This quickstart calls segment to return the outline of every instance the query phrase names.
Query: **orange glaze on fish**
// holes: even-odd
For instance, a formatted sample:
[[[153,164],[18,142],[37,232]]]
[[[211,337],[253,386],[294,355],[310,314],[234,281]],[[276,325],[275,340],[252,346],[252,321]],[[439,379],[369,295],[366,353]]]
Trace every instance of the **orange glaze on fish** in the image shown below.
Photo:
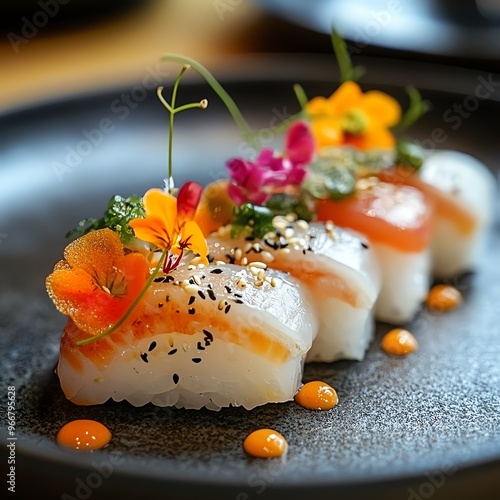
[[[472,233],[476,226],[476,221],[472,214],[468,211],[455,199],[449,194],[425,182],[416,174],[404,167],[398,167],[385,170],[377,176],[385,182],[406,185],[415,187],[422,191],[433,204],[435,215],[443,218],[451,222],[455,226],[459,233],[465,236]]]
[[[270,429],[259,429],[248,435],[244,441],[243,446],[246,453],[253,457],[260,458],[270,458],[279,457],[286,453],[288,445],[284,437],[277,431]]]
[[[373,178],[360,180],[360,185],[355,194],[338,201],[328,200],[322,200],[317,203],[317,216],[320,221],[330,220],[339,226],[357,231],[367,236],[371,242],[385,244],[403,252],[419,252],[426,248],[430,242],[432,209],[423,193],[414,187],[395,185],[379,181]]]
[[[359,299],[359,293],[355,290],[351,289],[348,285],[342,278],[335,276],[329,270],[327,274],[324,270],[315,271],[308,266],[306,262],[301,265],[291,265],[286,259],[276,256],[275,260],[270,264],[271,268],[287,272],[305,284],[313,287],[317,290],[322,290],[327,296],[336,298],[354,307],[358,307]],[[258,261],[258,256],[254,257],[249,254],[250,260],[253,258]],[[304,272],[304,265],[306,269]]]
[[[72,421],[64,425],[59,431],[56,438],[57,443],[61,446],[70,448],[81,451],[90,451],[102,448],[108,444],[111,439],[111,433],[107,427],[96,421],[83,419]]]
[[[130,342],[135,343],[145,338],[151,337],[158,333],[174,332],[189,335],[193,335],[200,332],[205,328],[222,333],[215,336],[221,340],[238,345],[276,363],[282,363],[288,360],[291,354],[290,349],[278,340],[274,340],[256,328],[247,325],[236,328],[222,310],[218,310],[216,302],[208,300],[208,306],[204,305],[204,301],[198,301],[193,304],[195,314],[188,314],[186,304],[189,296],[185,294],[181,304],[174,299],[164,302],[162,307],[152,312],[145,313],[128,328],[121,328],[106,338],[81,346],[76,346],[75,341],[86,339],[89,335],[82,331],[70,320],[64,330],[61,345],[61,356],[65,358],[77,372],[82,372],[84,368],[82,355],[99,368],[103,368],[111,362],[120,346],[126,345]]]

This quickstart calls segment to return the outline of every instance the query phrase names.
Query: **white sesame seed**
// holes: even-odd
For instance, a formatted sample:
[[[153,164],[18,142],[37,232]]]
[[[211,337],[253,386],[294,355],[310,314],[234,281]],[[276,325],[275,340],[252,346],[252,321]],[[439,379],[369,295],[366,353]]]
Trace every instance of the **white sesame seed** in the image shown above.
[[[307,231],[309,229],[309,225],[306,220],[300,219],[296,222],[296,225],[299,229],[303,231]]]
[[[295,233],[295,231],[291,228],[286,228],[284,232],[284,236],[286,239],[290,239],[290,238],[294,237]]]
[[[191,264],[195,266],[196,266],[200,263],[201,259],[198,255],[197,257],[195,257],[191,260]]]
[[[199,288],[198,285],[194,284],[190,284],[183,287],[184,292],[190,295],[195,295],[198,291]]]
[[[268,265],[263,262],[259,261],[255,261],[251,263],[251,266],[254,267],[261,269],[267,269]]]
[[[237,283],[237,287],[238,286],[241,288],[245,288],[247,286],[247,282],[244,278],[240,278]]]
[[[246,266],[248,264],[248,260],[247,257],[243,257],[241,260],[241,264],[242,266]]]
[[[259,273],[257,275],[258,279],[263,280],[265,279],[266,275],[265,271],[262,268]]]
[[[201,280],[199,276],[197,275],[192,275],[193,279],[197,285],[201,285]]]
[[[264,251],[261,253],[261,257],[262,257],[264,261],[269,263],[273,261],[274,260],[274,256],[269,252],[268,251]]]
[[[186,352],[187,352],[189,348],[189,345],[185,342],[182,343],[182,347],[185,353]]]
[[[254,282],[254,286],[257,287],[261,287],[263,285],[263,281],[259,280],[258,280]]]
[[[276,280],[273,276],[270,281],[271,286],[274,287],[276,286]]]
[[[224,309],[224,308],[226,304],[226,302],[222,300],[218,303],[218,310],[220,310]]]
[[[217,265],[225,265],[226,263],[225,261],[219,260],[214,263]]]
[[[286,221],[288,222],[292,222],[296,221],[298,217],[297,216],[295,213],[290,213],[285,216]]]
[[[247,253],[252,249],[252,243],[247,243],[244,248],[244,252]]]
[[[197,266],[198,269],[201,269],[206,267],[205,264],[201,263],[200,262]]]
[[[252,265],[250,265],[249,268],[249,270],[253,276],[257,276],[260,270],[259,268]]]
[[[234,254],[235,259],[238,261],[242,258],[243,254],[241,249],[240,248],[236,248]]]
[[[277,253],[285,254],[289,254],[291,252],[290,248],[281,248],[277,250]]]
[[[254,243],[252,247],[255,251],[260,252],[262,250],[262,246],[258,243]]]

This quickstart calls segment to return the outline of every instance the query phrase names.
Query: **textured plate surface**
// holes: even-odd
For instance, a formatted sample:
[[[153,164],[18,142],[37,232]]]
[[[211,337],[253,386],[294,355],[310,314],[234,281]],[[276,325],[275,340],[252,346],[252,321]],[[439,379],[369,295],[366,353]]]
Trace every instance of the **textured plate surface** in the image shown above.
[[[112,493],[123,498],[154,498],[162,492],[169,498],[300,498],[306,489],[322,499],[337,494],[362,498],[428,498],[458,498],[467,491],[493,497],[500,471],[500,326],[498,312],[500,286],[498,205],[484,258],[476,272],[454,282],[465,293],[465,306],[441,317],[422,310],[409,326],[420,340],[420,351],[406,359],[391,359],[381,352],[378,341],[388,327],[381,324],[365,361],[307,365],[304,380],[321,379],[337,388],[341,402],[332,412],[312,413],[291,403],[261,407],[250,412],[237,408],[216,412],[175,410],[148,406],[136,409],[125,403],[110,403],[97,407],[78,407],[65,400],[54,372],[63,320],[44,293],[44,278],[63,254],[65,232],[84,217],[101,215],[111,194],[142,194],[148,187],[160,185],[166,173],[167,115],[150,90],[144,99],[122,101],[123,94],[143,96],[137,89],[121,89],[105,95],[92,95],[9,114],[1,118],[0,215],[0,326],[2,406],[6,401],[8,385],[16,386],[17,489],[27,495],[45,492],[55,498],[106,498]],[[378,87],[404,100],[403,88],[414,75],[433,109],[411,132],[430,148],[435,128],[443,129],[447,140],[435,146],[469,152],[498,172],[499,145],[495,127],[500,111],[496,89],[454,128],[448,111],[474,93],[481,75],[445,68],[398,64],[389,71],[369,62],[365,88]],[[224,161],[233,155],[251,153],[239,136],[228,114],[204,84],[195,83],[181,87],[180,99],[186,102],[209,97],[209,109],[178,115],[175,137],[175,170],[178,184],[191,177],[203,183],[225,176]],[[300,80],[309,95],[329,94],[335,85],[329,61],[292,77],[278,64],[279,71],[255,75],[252,82],[228,82],[226,86],[256,129],[274,124],[297,110],[290,84]],[[79,418],[93,418],[109,426],[114,436],[107,450],[84,456],[57,448],[54,435],[65,422]],[[241,449],[242,440],[250,431],[260,427],[272,427],[283,433],[289,441],[289,452],[283,460],[264,461],[248,459]],[[449,78],[458,87],[456,92],[443,91],[438,85]],[[262,136],[263,141],[281,145],[281,137]],[[7,440],[5,423],[2,429],[2,447]],[[104,121],[106,132],[95,131]]]

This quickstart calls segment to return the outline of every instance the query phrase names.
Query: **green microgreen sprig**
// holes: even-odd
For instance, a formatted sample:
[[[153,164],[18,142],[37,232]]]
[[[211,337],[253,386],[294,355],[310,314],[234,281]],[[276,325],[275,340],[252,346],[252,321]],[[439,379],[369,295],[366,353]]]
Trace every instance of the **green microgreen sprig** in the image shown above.
[[[168,192],[172,193],[174,189],[173,170],[173,140],[174,120],[175,114],[185,110],[197,108],[202,109],[206,109],[208,105],[208,100],[204,99],[198,102],[190,103],[182,105],[176,108],[177,91],[181,80],[185,72],[191,67],[190,64],[184,64],[174,83],[170,103],[167,102],[162,95],[164,88],[163,86],[158,87],[157,91],[157,95],[160,101],[169,112],[169,130],[168,153],[168,176],[166,182]]]
[[[351,58],[347,48],[346,42],[343,39],[333,27],[332,29],[331,36],[331,40],[333,48],[340,71],[340,79],[341,83],[348,81],[357,81],[365,72],[364,68],[360,66],[353,66]]]

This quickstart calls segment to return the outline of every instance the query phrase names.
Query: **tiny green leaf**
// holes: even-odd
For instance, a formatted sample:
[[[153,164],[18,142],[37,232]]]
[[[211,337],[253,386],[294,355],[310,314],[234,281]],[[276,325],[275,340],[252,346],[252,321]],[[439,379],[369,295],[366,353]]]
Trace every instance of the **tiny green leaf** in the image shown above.
[[[425,153],[424,149],[413,141],[409,139],[404,138],[397,141],[396,150],[396,159],[397,163],[413,168],[415,171],[419,170],[423,163],[425,159]]]
[[[231,237],[235,238],[245,231],[258,238],[262,238],[266,233],[273,230],[272,221],[274,214],[270,209],[262,206],[254,205],[248,202],[246,202],[239,207],[235,207],[234,212],[234,217],[232,223]]]
[[[410,101],[409,107],[401,118],[398,124],[394,128],[394,130],[403,131],[409,127],[424,115],[431,109],[431,104],[427,101],[422,100],[421,95],[417,89],[412,87],[408,87],[407,91]]]
[[[119,234],[123,244],[129,244],[133,241],[134,237],[133,231],[128,224],[132,219],[139,218],[144,218],[145,214],[142,202],[142,198],[136,195],[126,198],[116,195],[110,199],[107,209],[102,218],[98,219],[89,218],[83,220],[78,223],[77,227],[67,233],[66,237],[76,237],[81,236],[93,230],[107,228],[111,229]]]

